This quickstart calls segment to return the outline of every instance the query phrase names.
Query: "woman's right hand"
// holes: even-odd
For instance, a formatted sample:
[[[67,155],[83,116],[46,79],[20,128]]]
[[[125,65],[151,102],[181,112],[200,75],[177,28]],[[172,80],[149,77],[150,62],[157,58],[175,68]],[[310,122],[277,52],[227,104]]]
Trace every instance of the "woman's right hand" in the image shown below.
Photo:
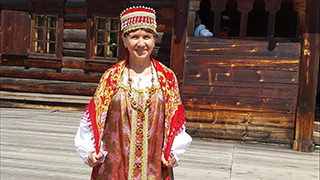
[[[96,152],[92,152],[88,157],[88,163],[90,167],[95,167],[100,163],[100,159],[103,157],[103,153],[99,152],[97,155]]]

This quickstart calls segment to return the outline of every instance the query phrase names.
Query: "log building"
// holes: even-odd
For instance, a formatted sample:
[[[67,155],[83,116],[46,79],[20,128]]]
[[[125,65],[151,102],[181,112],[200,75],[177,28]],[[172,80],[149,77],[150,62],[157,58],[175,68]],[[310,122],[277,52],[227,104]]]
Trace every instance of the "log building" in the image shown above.
[[[101,75],[105,70],[124,58],[124,48],[120,38],[119,15],[125,7],[144,5],[152,7],[156,10],[159,36],[152,56],[174,70],[178,78],[188,123],[188,130],[193,136],[229,139],[293,144],[293,149],[301,151],[312,151],[313,145],[312,141],[316,100],[317,81],[319,65],[319,16],[320,2],[315,0],[211,0],[211,9],[214,13],[213,28],[214,38],[193,37],[200,0],[54,0],[50,1],[40,0],[1,0],[1,25],[0,34],[1,69],[0,71],[2,92],[19,92],[91,96],[94,92]],[[226,37],[217,36],[227,27]]]

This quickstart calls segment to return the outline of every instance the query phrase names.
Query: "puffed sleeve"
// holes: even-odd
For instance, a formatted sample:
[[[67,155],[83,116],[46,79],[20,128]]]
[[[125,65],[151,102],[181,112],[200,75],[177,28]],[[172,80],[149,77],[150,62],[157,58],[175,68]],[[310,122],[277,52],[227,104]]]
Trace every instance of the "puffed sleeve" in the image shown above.
[[[94,137],[93,133],[90,119],[89,115],[88,110],[86,110],[80,122],[76,135],[74,139],[75,147],[78,153],[82,159],[83,159],[84,163],[88,165],[88,156],[93,152],[95,152],[94,141]],[[107,152],[102,150],[103,144],[101,144],[100,153],[101,151],[104,155],[105,156],[99,160],[102,162],[107,154]]]
[[[179,161],[180,161],[178,157],[184,153],[187,149],[191,143],[192,141],[192,137],[188,134],[185,131],[185,127],[183,127],[183,131],[182,129],[180,133],[178,133],[173,142],[173,144],[171,150],[171,151],[173,155],[176,160],[174,167],[178,166]]]

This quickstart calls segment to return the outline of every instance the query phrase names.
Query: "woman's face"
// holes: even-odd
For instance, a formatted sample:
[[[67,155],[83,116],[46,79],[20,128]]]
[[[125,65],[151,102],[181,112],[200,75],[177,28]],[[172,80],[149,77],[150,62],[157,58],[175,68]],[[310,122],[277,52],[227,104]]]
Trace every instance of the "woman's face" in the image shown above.
[[[150,56],[155,45],[156,39],[154,33],[150,32],[148,32],[142,29],[137,29],[139,30],[131,31],[126,37],[122,36],[122,37],[124,44],[124,45],[128,50],[130,54],[130,59],[137,60],[143,60],[150,59]]]

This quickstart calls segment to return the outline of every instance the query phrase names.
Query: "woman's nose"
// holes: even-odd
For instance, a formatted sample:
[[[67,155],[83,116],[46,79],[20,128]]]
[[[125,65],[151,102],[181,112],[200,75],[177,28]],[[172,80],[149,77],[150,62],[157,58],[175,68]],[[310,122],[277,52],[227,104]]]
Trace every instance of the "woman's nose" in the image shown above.
[[[144,46],[145,44],[143,38],[139,38],[137,44],[139,46]]]

